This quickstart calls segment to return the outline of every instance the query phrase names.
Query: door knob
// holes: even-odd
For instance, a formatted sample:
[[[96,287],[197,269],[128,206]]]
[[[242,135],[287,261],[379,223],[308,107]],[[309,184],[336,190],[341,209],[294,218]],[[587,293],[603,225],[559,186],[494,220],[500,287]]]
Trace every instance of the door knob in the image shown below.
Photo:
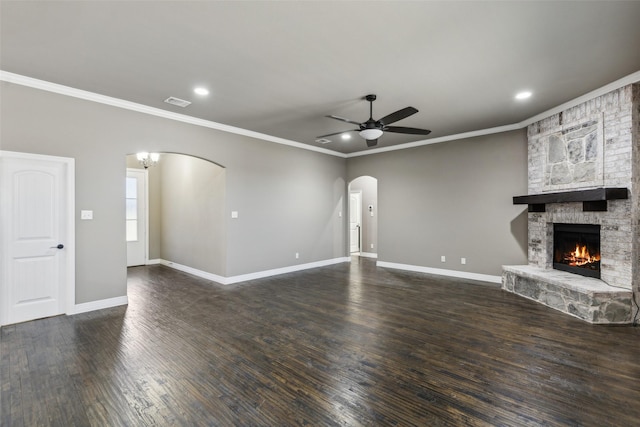
[[[63,249],[64,247],[64,245],[63,244],[59,244],[56,246],[50,248]]]

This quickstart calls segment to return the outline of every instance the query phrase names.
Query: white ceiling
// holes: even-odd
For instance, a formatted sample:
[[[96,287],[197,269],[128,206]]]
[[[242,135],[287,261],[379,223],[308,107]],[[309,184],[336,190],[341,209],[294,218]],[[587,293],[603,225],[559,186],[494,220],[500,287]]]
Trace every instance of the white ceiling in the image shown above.
[[[331,114],[362,122],[368,118],[368,105],[362,98],[368,93],[378,94],[374,105],[374,119],[411,105],[420,112],[394,125],[432,129],[429,139],[517,123],[640,70],[640,2],[524,2],[453,2],[247,1],[239,2],[135,1],[1,1],[0,6],[0,70],[14,73],[344,153],[368,149],[356,132],[348,143],[335,136],[330,144],[318,145],[315,136],[355,127],[323,116]],[[386,134],[379,141],[378,148],[426,139],[422,136]],[[185,110],[162,102],[170,95],[193,102]],[[526,88],[534,93],[528,101],[515,101],[513,95]],[[206,98],[193,94],[194,86],[205,86],[212,92]]]

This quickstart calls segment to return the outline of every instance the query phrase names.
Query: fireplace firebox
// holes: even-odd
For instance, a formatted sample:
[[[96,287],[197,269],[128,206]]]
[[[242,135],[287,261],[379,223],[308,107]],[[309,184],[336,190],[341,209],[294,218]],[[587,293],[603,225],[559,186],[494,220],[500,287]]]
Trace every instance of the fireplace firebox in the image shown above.
[[[553,225],[553,268],[589,277],[600,278],[600,225],[580,224],[557,224]]]

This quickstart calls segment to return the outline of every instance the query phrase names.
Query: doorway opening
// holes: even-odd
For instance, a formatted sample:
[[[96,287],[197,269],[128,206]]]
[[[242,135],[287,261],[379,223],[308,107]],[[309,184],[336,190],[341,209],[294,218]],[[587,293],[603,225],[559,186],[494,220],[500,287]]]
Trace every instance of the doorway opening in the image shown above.
[[[378,225],[377,221],[378,205],[378,200],[377,179],[370,176],[361,176],[351,181],[349,185],[349,251],[351,255],[357,255],[363,257],[377,258],[378,252]]]
[[[185,154],[171,153],[160,153],[156,164],[145,169],[139,162],[134,153],[126,157],[127,175],[127,214],[125,219],[127,230],[127,256],[128,266],[151,264],[162,264],[187,271],[225,276],[226,270],[226,224],[225,219],[226,169],[212,161]],[[142,260],[139,252],[145,252]]]
[[[148,241],[147,237],[148,231],[148,218],[147,214],[148,208],[148,188],[147,183],[148,173],[147,169],[127,168],[126,185],[126,230],[127,252],[127,267],[137,266],[146,264],[148,260]]]
[[[353,254],[361,252],[362,238],[361,232],[362,216],[362,192],[359,190],[355,191],[351,190],[349,193],[349,244],[350,248],[349,252]]]

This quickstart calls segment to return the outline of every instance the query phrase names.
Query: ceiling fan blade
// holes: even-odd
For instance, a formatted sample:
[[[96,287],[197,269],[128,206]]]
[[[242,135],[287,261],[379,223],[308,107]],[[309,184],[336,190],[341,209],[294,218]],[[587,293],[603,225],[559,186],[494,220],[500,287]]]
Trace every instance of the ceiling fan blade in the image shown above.
[[[378,139],[373,139],[375,140],[366,140],[366,143],[368,147],[372,147],[376,145],[377,145]]]
[[[418,112],[417,108],[411,107],[406,107],[406,108],[399,110],[384,117],[378,120],[378,121],[384,125],[387,125],[403,119],[412,115]]]
[[[353,124],[360,126],[360,122],[358,122],[345,118],[337,116],[332,115],[328,115],[324,117],[326,117],[335,119],[341,121]]]
[[[357,131],[360,129],[348,129],[350,130],[346,130],[338,132],[331,133],[326,135],[318,136],[317,135],[316,139],[324,138],[341,134],[347,133],[348,132]]]
[[[386,132],[399,133],[409,134],[422,135],[427,135],[431,133],[431,131],[430,130],[422,129],[407,127],[392,126],[388,126],[384,128],[385,133]]]

